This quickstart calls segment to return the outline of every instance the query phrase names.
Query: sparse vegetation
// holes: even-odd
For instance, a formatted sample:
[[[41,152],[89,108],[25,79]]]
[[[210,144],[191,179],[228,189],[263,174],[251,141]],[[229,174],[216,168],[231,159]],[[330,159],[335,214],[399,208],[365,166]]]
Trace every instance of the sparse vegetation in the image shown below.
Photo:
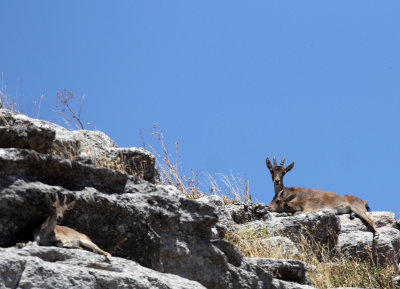
[[[376,288],[397,288],[393,282],[393,278],[397,275],[393,265],[384,266],[376,265],[372,257],[370,262],[364,262],[338,252],[332,253],[327,247],[300,236],[297,240],[296,245],[299,250],[298,252],[292,252],[283,245],[274,245],[267,241],[271,237],[266,228],[247,228],[243,226],[236,231],[228,232],[225,237],[229,241],[237,245],[245,257],[259,257],[301,260],[310,265],[309,275],[312,281],[312,285],[318,288],[347,287]],[[179,142],[175,142],[175,155],[170,154],[164,141],[163,131],[154,125],[155,132],[153,134],[161,149],[161,153],[157,152],[155,148],[145,142],[141,133],[144,148],[148,146],[157,159],[157,167],[160,173],[160,179],[163,184],[172,185],[182,191],[187,198],[195,199],[210,194],[216,194],[221,196],[226,204],[237,202],[249,202],[251,199],[248,180],[239,176],[230,175],[205,173],[205,181],[199,179],[200,173],[192,168],[188,177],[183,174],[182,159],[178,152]],[[55,112],[68,117],[67,121],[79,129],[84,129],[81,114],[84,98],[83,94],[78,115],[74,112],[68,102],[76,97],[72,92],[65,90],[57,93],[57,107],[62,109]],[[125,162],[122,156],[114,161],[105,155],[90,149],[84,153],[97,165],[125,172],[127,170]],[[80,140],[65,146],[54,144],[49,153],[54,155],[73,160],[81,153]],[[16,102],[4,92],[3,83],[0,92],[0,107],[8,109],[15,113],[19,113]],[[122,239],[111,251],[118,249],[127,239]]]
[[[162,152],[160,153],[151,145],[147,143],[144,143],[144,147],[148,146],[157,159],[157,167],[160,173],[160,179],[163,184],[172,185],[176,187],[184,193],[187,198],[196,199],[206,195],[213,194],[219,195],[224,199],[225,203],[242,202],[247,202],[251,200],[251,197],[249,191],[249,181],[239,175],[240,176],[235,177],[232,172],[229,176],[219,173],[213,175],[207,172],[205,174],[205,179],[201,180],[199,178],[200,173],[196,170],[190,168],[190,175],[186,176],[183,174],[182,159],[178,152],[179,143],[175,141],[175,154],[171,155],[164,142],[164,134],[162,129],[158,129],[156,125],[152,125],[155,131],[152,135],[158,142],[158,144]]]
[[[57,93],[57,97],[56,108],[60,108],[62,110],[52,110],[55,112],[59,114],[63,115],[67,117],[68,118],[64,119],[67,123],[74,125],[77,129],[84,129],[83,122],[82,124],[81,116],[82,108],[85,96],[85,94],[82,95],[81,103],[79,108],[79,112],[77,115],[75,112],[72,108],[70,104],[71,100],[75,99],[75,95],[70,91],[67,91],[67,89],[65,89]]]
[[[1,80],[0,99],[0,108],[8,109],[9,110],[14,113],[19,113],[17,102],[15,97],[12,97],[7,91],[6,87],[4,83],[4,72],[2,72],[1,75]]]
[[[371,256],[371,262],[364,262],[346,255],[340,252],[333,253],[325,246],[308,240],[301,236],[297,237],[296,245],[299,250],[299,253],[290,252],[284,245],[273,245],[268,241],[269,235],[266,228],[247,228],[244,227],[234,232],[227,233],[225,238],[236,245],[245,257],[251,257],[287,259],[301,260],[308,264],[312,267],[308,274],[312,282],[312,286],[319,288],[348,287],[371,288],[397,288],[392,279],[397,275],[393,265],[382,266],[376,265]]]

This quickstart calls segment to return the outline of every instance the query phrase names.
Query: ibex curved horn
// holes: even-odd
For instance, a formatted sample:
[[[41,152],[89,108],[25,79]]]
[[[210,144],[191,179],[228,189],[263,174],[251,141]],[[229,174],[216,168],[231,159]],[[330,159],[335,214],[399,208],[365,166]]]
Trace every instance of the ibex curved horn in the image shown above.
[[[283,167],[284,166],[285,158],[284,156],[283,158],[280,165],[281,166]]]
[[[273,158],[274,166],[277,166],[277,164],[275,156]]]

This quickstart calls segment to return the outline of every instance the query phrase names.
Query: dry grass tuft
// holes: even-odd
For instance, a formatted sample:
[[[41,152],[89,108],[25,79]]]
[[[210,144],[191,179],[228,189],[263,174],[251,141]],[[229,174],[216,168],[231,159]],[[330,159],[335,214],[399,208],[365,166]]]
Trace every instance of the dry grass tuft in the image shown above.
[[[104,153],[98,151],[94,148],[87,148],[83,151],[80,144],[82,142],[79,140],[63,145],[61,145],[54,142],[48,153],[54,155],[67,159],[72,160],[79,160],[79,156],[84,155],[89,159],[90,159],[92,164],[96,166],[104,167],[125,173],[127,173],[127,168],[126,163],[122,155],[115,159],[112,159]],[[138,176],[143,178],[145,176]]]
[[[2,71],[1,76],[1,80],[0,99],[0,108],[7,109],[11,111],[12,113],[17,114],[19,113],[18,105],[17,104],[16,97],[13,97],[8,94],[6,90],[6,87],[4,83],[4,74]]]
[[[225,203],[246,202],[252,200],[249,192],[249,182],[247,179],[240,176],[235,177],[232,173],[228,176],[219,173],[212,175],[209,173],[205,173],[206,178],[202,182],[199,178],[200,173],[196,170],[190,168],[190,176],[185,176],[182,172],[182,159],[179,154],[179,143],[175,141],[175,155],[170,154],[165,144],[163,131],[162,129],[158,129],[156,125],[152,125],[155,130],[152,134],[155,137],[162,152],[158,153],[156,149],[148,143],[144,143],[144,148],[149,147],[151,151],[155,156],[157,161],[156,165],[160,173],[160,179],[163,184],[174,186],[184,193],[187,198],[196,199],[211,194],[215,194],[219,195],[224,199]]]

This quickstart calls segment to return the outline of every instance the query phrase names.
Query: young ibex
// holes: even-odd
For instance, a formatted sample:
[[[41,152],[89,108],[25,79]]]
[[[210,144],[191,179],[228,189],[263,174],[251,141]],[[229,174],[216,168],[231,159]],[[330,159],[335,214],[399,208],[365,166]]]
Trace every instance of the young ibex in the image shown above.
[[[283,184],[283,178],[285,174],[291,170],[295,166],[293,161],[289,166],[285,168],[284,165],[285,157],[281,162],[280,166],[278,166],[275,157],[273,158],[274,164],[272,167],[270,160],[266,157],[266,164],[271,173],[274,186],[275,195],[273,199],[274,201],[277,196],[280,196],[286,198],[290,196],[295,195],[294,201],[302,200],[308,198],[318,197],[324,195],[337,195],[334,193],[316,189],[305,188],[291,187],[285,187]]]
[[[75,200],[67,204],[67,198],[65,195],[63,202],[60,202],[57,195],[57,193],[54,202],[47,193],[45,196],[47,202],[51,209],[51,214],[40,227],[35,230],[34,235],[34,241],[39,245],[47,246],[54,245],[61,247],[74,248],[80,248],[85,247],[106,256],[107,260],[110,260],[111,254],[102,250],[95,244],[91,240],[88,236],[68,227],[58,225],[62,220],[65,212],[73,208],[75,204]]]
[[[324,195],[317,197],[299,200],[295,201],[295,195],[292,195],[286,198],[279,196],[270,204],[269,209],[270,211],[279,212],[294,212],[294,215],[324,209],[333,209],[336,214],[341,214],[354,213],[369,224],[373,229],[375,238],[378,238],[379,234],[373,221],[366,213],[369,209],[367,202],[362,200],[357,197],[350,195]]]

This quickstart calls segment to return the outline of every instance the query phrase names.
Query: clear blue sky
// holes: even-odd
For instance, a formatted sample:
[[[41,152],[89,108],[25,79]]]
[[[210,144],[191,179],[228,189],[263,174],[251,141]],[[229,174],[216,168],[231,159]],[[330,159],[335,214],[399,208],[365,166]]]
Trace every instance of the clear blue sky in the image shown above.
[[[21,110],[31,116],[37,115],[32,101],[44,95],[39,118],[62,123],[59,116],[50,110],[56,104],[56,92],[66,88],[79,96],[87,94],[83,109],[83,120],[92,123],[113,138],[119,146],[141,146],[140,128],[146,140],[150,142],[153,123],[163,129],[168,147],[174,152],[174,142],[179,141],[184,168],[202,171],[247,175],[253,199],[267,203],[273,198],[273,183],[264,162],[267,156],[287,157],[287,164],[295,160],[295,168],[285,177],[285,185],[324,189],[342,194],[350,193],[368,201],[372,210],[389,210],[399,215],[400,191],[398,186],[400,155],[400,32],[400,1],[181,1],[0,1],[0,72],[4,72],[3,85],[8,93],[16,98]]]

